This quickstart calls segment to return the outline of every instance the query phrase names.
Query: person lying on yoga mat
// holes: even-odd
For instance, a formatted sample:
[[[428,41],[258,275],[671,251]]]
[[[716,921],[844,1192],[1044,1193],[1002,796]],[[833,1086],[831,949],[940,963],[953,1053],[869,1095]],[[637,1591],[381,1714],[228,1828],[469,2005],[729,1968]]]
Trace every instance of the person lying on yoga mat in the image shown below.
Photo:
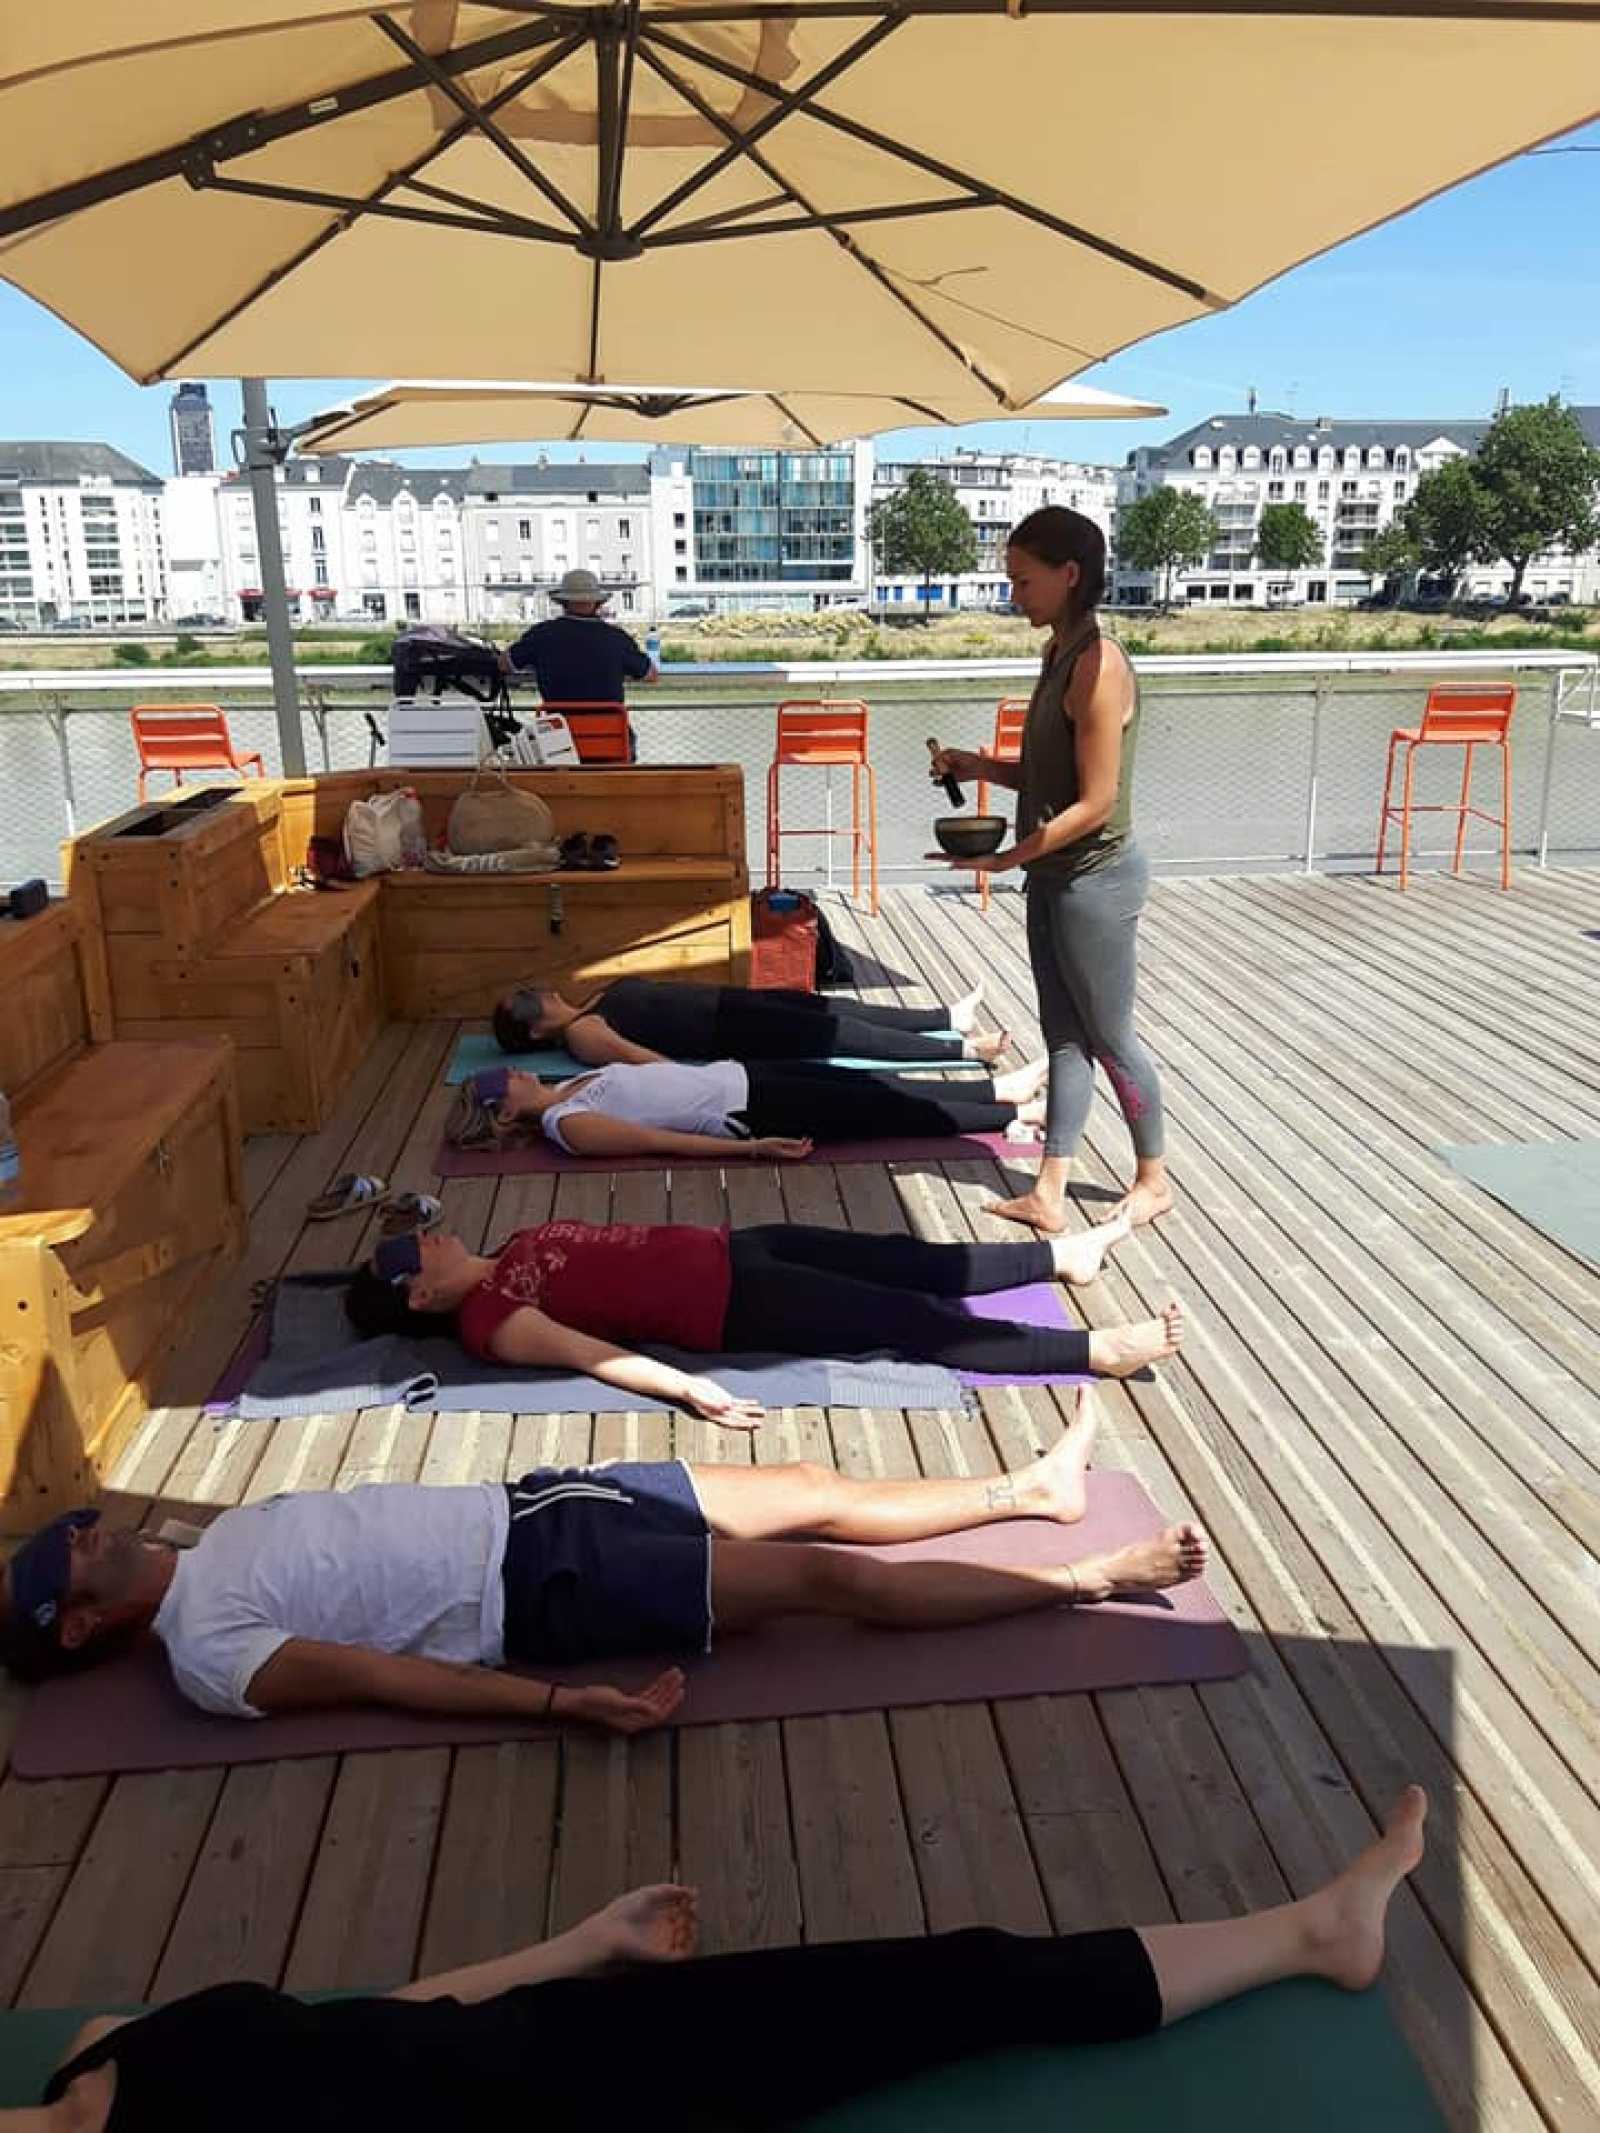
[[[446,1125],[446,1137],[457,1147],[476,1148],[543,1135],[568,1154],[597,1158],[643,1156],[799,1161],[818,1143],[903,1138],[944,1138],[1002,1132],[1013,1124],[1042,1126],[1044,1062],[980,1082],[906,1084],[899,1077],[843,1068],[823,1062],[739,1062],[732,1058],[703,1063],[614,1064],[558,1083],[507,1067],[483,1070],[459,1086]]]
[[[0,2125],[56,2133],[225,2124],[231,2133],[277,2133],[302,2121],[406,2133],[528,2124],[563,2133],[604,2123],[670,2133],[714,2126],[764,2133],[928,2071],[1004,2050],[1123,2043],[1280,1980],[1311,1976],[1356,1993],[1372,1987],[1383,1965],[1390,1900],[1423,1859],[1427,1797],[1414,1785],[1402,1792],[1378,1839],[1313,1894],[1237,1918],[1033,1937],[982,1927],[923,1937],[772,1947],[697,1957],[697,1891],[670,1883],[636,1889],[552,1940],[372,1997],[307,2003],[258,1982],[216,1985],[139,2017],[90,2021],[46,2087],[43,2112],[0,2113]],[[1070,2061],[1062,2070],[1060,2124],[1075,2121]]]
[[[417,1338],[455,1335],[471,1354],[500,1363],[581,1373],[734,1427],[753,1427],[761,1410],[715,1384],[623,1344],[661,1344],[710,1356],[762,1354],[833,1357],[882,1354],[1000,1377],[1128,1376],[1174,1352],[1183,1338],[1182,1308],[1174,1301],[1155,1319],[1106,1328],[1031,1325],[967,1314],[959,1299],[1060,1279],[1079,1285],[1095,1279],[1111,1246],[1129,1233],[1121,1219],[1072,1236],[1016,1243],[949,1243],[792,1224],[713,1228],[556,1220],[515,1232],[492,1256],[472,1253],[459,1237],[442,1230],[383,1239],[346,1290],[346,1315],[364,1339],[395,1333]]]
[[[977,1030],[981,987],[946,1008],[924,1010],[874,1006],[858,1001],[786,989],[734,987],[629,977],[618,980],[574,1004],[552,988],[521,988],[501,998],[493,1013],[493,1032],[502,1049],[513,1054],[559,1044],[584,1064],[647,1063],[662,1059],[792,1060],[850,1058],[944,1063],[963,1058],[993,1062],[1005,1052],[1008,1033]]]
[[[683,1700],[684,1673],[670,1666],[637,1693],[605,1685],[559,1685],[503,1667],[587,1666],[627,1656],[704,1653],[718,1640],[784,1615],[811,1614],[908,1629],[944,1627],[1166,1589],[1202,1574],[1208,1541],[1188,1522],[1101,1556],[1032,1567],[950,1561],[889,1561],[809,1541],[884,1543],[919,1539],[1027,1516],[1069,1525],[1083,1517],[1096,1413],[1086,1396],[1062,1440],[1027,1468],[1001,1477],[860,1482],[826,1468],[630,1463],[531,1472],[516,1483],[445,1487],[388,1484],[289,1494],[222,1512],[188,1551],[102,1523],[92,1508],[65,1513],[22,1545],[6,1567],[0,1653],[14,1672],[35,1679],[89,1665],[148,1630],[163,1644],[177,1689],[206,1711],[242,1718],[320,1706],[374,1704],[424,1713],[575,1720],[629,1735],[664,1723]]]

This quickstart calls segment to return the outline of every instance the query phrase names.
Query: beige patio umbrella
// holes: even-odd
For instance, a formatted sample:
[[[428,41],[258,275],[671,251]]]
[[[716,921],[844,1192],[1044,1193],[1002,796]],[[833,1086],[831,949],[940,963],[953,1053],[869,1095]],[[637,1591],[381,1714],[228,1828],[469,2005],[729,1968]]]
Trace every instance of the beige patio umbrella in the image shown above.
[[[489,444],[515,438],[622,443],[790,447],[820,446],[903,427],[952,424],[976,418],[961,410],[980,403],[968,389],[927,403],[900,396],[750,392],[644,387],[583,387],[474,381],[441,382],[401,380],[315,415],[294,430],[296,450],[310,454]],[[1014,419],[1033,421],[1158,418],[1166,408],[1069,383],[1016,411]]]
[[[84,332],[132,374],[386,375],[397,364],[420,375],[696,383],[712,376],[779,391],[887,391],[925,400],[972,385],[1000,413],[1138,338],[1232,303],[1269,277],[1476,170],[1592,115],[1600,69],[1600,0],[500,0],[228,0],[73,0],[71,5],[7,8],[0,36],[0,273]]]

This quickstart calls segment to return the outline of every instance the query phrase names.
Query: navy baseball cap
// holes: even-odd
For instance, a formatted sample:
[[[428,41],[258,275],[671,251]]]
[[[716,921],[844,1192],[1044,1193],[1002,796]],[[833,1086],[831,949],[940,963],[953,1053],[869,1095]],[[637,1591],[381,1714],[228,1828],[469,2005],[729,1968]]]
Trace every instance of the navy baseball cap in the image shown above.
[[[396,1285],[406,1284],[421,1272],[422,1265],[419,1235],[414,1231],[382,1240],[373,1253],[372,1263],[375,1273],[383,1280]]]
[[[74,1531],[96,1524],[101,1514],[96,1509],[85,1507],[63,1513],[32,1536],[10,1559],[10,1615],[5,1629],[8,1650],[23,1654],[57,1646],[56,1624],[71,1587],[71,1541]]]
[[[470,1079],[473,1092],[480,1102],[489,1106],[497,1106],[504,1102],[508,1094],[510,1069],[501,1067],[480,1071]]]

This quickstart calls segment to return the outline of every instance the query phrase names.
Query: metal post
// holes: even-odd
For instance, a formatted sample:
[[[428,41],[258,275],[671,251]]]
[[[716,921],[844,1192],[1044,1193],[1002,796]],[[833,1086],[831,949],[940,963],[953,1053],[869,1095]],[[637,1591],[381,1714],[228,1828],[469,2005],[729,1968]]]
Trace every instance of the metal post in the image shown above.
[[[245,462],[252,493],[267,636],[283,771],[287,777],[304,776],[306,765],[280,538],[275,473],[281,457],[267,401],[265,381],[257,377],[240,380],[243,404]]]
[[[1313,688],[1312,705],[1311,748],[1305,811],[1303,873],[1309,875],[1315,871],[1314,861],[1319,792],[1323,713],[1327,684],[1325,679],[1319,676]]]
[[[328,707],[325,694],[321,686],[307,686],[308,705],[319,736],[319,743],[325,773],[332,769],[329,744]]]
[[[58,697],[45,714],[55,737],[61,766],[64,808],[68,838],[74,838],[78,832],[76,798],[67,732],[65,707]]]
[[[1536,864],[1541,870],[1547,867],[1550,807],[1558,730],[1563,711],[1568,670],[1558,670],[1554,676],[1549,696],[1549,708],[1536,837]]]

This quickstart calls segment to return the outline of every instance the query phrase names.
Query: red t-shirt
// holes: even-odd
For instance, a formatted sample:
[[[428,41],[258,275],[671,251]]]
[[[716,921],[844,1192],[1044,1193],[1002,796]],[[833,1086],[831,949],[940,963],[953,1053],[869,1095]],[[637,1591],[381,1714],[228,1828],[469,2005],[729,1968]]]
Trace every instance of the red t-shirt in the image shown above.
[[[679,1225],[593,1224],[562,1220],[515,1232],[498,1254],[493,1272],[459,1306],[456,1329],[464,1346],[476,1356],[491,1357],[490,1340],[498,1326],[517,1309],[531,1305],[568,1328],[617,1343],[656,1342],[713,1354],[721,1345],[731,1286],[728,1231]]]

